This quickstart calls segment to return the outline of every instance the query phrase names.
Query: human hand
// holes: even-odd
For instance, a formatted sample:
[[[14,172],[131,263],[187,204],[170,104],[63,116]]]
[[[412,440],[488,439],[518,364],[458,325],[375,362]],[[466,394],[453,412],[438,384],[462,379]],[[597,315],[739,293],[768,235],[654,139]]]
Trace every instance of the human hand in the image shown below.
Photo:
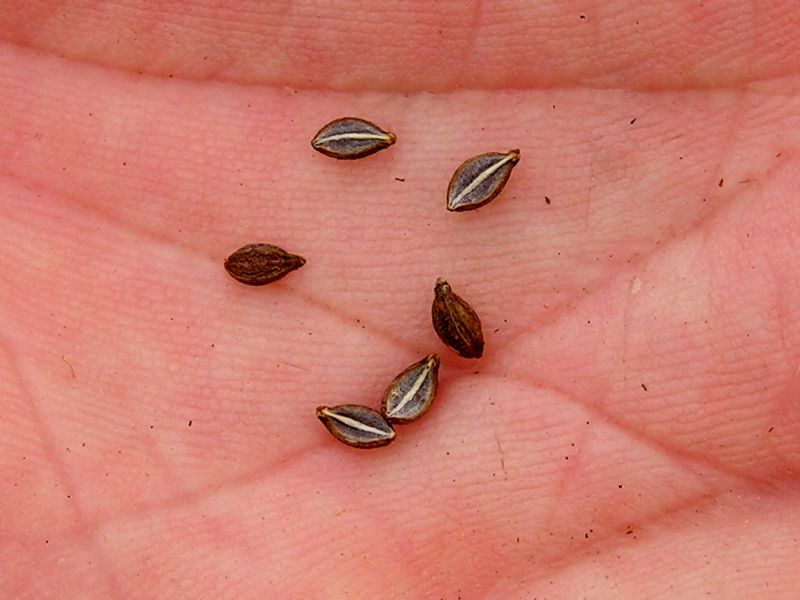
[[[581,13],[564,3],[238,3],[236,9],[176,3],[46,3],[4,9],[0,58],[0,209],[2,213],[2,468],[2,597],[165,598],[503,598],[786,597],[797,588],[800,320],[798,183],[800,14],[788,3],[734,5],[718,0],[699,5],[614,3]],[[439,397],[422,421],[401,427],[391,447],[360,452],[338,444],[313,417],[316,405],[355,402],[376,406],[384,387],[402,368],[434,350],[442,357]],[[502,195],[479,211],[454,215],[445,211],[445,190],[452,171],[470,155],[519,147],[523,155]],[[463,361],[440,345],[429,323],[435,278],[445,276],[482,317],[487,349],[480,361]],[[308,140],[326,121],[346,114],[368,118],[398,134],[396,146],[359,161],[337,162],[312,151]],[[308,258],[306,267],[265,288],[242,287],[223,271],[222,260],[240,245],[261,240]]]

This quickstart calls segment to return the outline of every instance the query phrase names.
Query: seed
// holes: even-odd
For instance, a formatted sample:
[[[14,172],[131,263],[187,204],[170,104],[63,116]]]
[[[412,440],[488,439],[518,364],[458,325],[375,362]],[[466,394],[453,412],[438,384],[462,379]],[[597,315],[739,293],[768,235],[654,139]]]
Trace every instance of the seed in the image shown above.
[[[476,209],[488,203],[498,195],[506,184],[512,170],[520,158],[520,152],[517,148],[504,153],[487,153],[470,158],[460,165],[449,182],[447,208],[451,211],[464,211]]]
[[[444,280],[440,278],[436,282],[434,290],[435,296],[432,306],[432,319],[434,328],[440,339],[449,347],[464,358],[480,358],[483,352],[484,344],[480,320],[477,314],[468,303],[452,291],[450,285]]]
[[[414,420],[421,416],[428,410],[434,399],[438,382],[438,370],[440,363],[439,356],[431,354],[407,368],[394,379],[385,391],[381,406],[384,416],[390,421],[396,423],[406,423]]]
[[[303,257],[288,253],[279,247],[269,244],[258,243],[246,245],[236,251],[225,260],[225,269],[236,280],[248,285],[258,286],[267,284],[282,278],[288,273],[303,266],[306,262]]]
[[[359,118],[345,117],[333,121],[324,126],[315,136],[311,143],[313,148],[326,155],[339,159],[355,159],[367,156],[374,153],[395,143],[396,137],[394,133],[385,131],[373,123]]]
[[[358,448],[371,448],[384,446],[392,442],[395,437],[395,431],[383,416],[376,411],[361,405],[346,404],[332,407],[321,406],[316,409],[316,415],[335,438],[350,446]]]

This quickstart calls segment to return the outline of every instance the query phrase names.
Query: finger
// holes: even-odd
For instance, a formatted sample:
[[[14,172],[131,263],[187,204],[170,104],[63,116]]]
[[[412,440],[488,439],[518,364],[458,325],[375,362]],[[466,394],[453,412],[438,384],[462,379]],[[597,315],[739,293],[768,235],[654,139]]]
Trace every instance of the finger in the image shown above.
[[[410,3],[398,0],[368,6],[354,0],[330,2],[237,3],[236,10],[220,5],[175,2],[161,3],[158,11],[146,0],[121,4],[115,2],[27,3],[3,12],[0,25],[4,40],[73,59],[135,72],[200,80],[211,79],[307,88],[408,90],[445,90],[455,88],[586,86],[656,89],[737,85],[755,79],[783,77],[797,72],[799,15],[792,3],[766,1],[737,3],[715,0],[689,5],[679,0],[645,3],[623,1],[597,4],[584,11],[569,3],[512,1],[500,3],[450,1],[433,4]]]

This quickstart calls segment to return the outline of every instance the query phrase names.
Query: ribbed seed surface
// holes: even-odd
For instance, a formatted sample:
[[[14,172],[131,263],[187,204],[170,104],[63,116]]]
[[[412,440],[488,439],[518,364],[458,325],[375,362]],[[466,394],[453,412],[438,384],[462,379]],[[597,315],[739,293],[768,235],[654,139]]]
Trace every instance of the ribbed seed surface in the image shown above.
[[[395,134],[384,130],[373,123],[360,118],[344,117],[333,121],[324,126],[314,137],[311,143],[313,148],[326,155],[339,159],[355,159],[364,157],[374,153],[395,143],[396,139]]]
[[[432,354],[408,367],[394,379],[385,391],[381,406],[383,414],[390,422],[405,423],[415,420],[424,414],[432,404],[436,393],[438,382],[438,372],[440,361],[438,355]]]
[[[470,158],[460,165],[450,180],[447,196],[447,210],[458,212],[476,209],[488,203],[498,195],[506,184],[513,168],[520,159],[520,152],[517,148],[504,153],[487,153]]]
[[[331,407],[321,406],[316,409],[316,414],[319,419],[336,439],[350,446],[363,449],[384,446],[392,442],[395,437],[395,431],[382,414],[365,406],[350,404]]]

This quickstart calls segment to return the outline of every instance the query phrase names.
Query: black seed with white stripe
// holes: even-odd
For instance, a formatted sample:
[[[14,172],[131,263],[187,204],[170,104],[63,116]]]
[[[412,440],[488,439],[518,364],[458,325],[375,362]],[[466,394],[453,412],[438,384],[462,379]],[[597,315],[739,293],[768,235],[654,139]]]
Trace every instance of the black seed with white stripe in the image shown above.
[[[395,439],[395,431],[381,413],[361,405],[346,404],[332,407],[321,406],[316,409],[316,415],[334,437],[345,444],[357,448],[373,448],[387,445]]]
[[[434,399],[438,383],[438,370],[440,363],[439,356],[431,354],[407,368],[395,378],[385,391],[381,406],[383,414],[392,423],[405,423],[413,421],[423,415],[430,407]]]
[[[314,137],[311,143],[313,148],[326,155],[339,159],[355,159],[364,157],[374,153],[395,143],[396,139],[395,134],[384,130],[373,123],[360,118],[344,117],[333,121],[324,126]]]
[[[520,159],[520,152],[517,148],[504,153],[487,153],[473,157],[461,164],[452,177],[448,187],[447,202],[448,210],[458,212],[476,209],[488,203],[498,195],[506,184],[512,170]]]

